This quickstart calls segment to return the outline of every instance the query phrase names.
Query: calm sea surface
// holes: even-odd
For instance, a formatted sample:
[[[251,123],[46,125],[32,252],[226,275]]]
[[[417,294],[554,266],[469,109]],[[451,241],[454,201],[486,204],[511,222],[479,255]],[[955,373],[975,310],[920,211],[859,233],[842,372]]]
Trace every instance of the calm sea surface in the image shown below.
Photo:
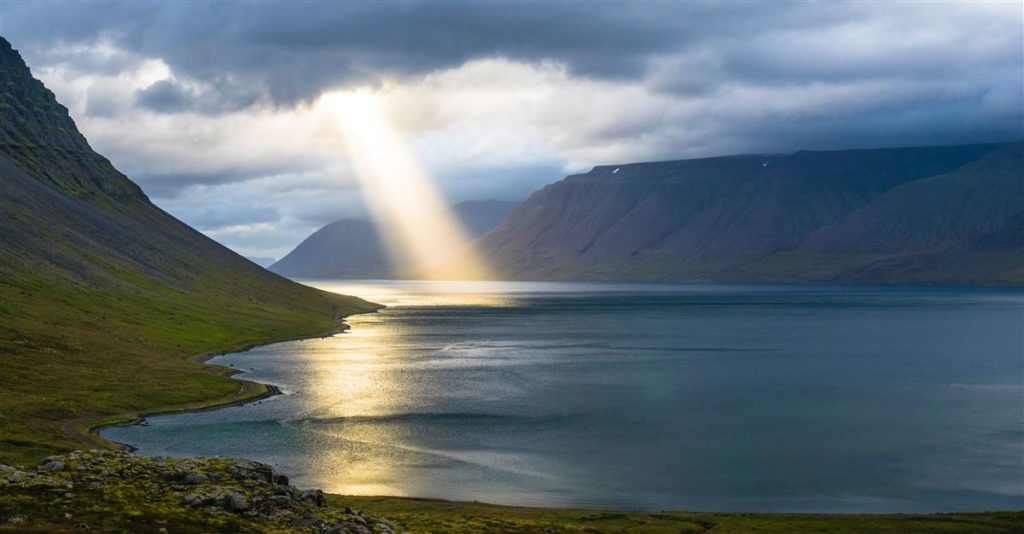
[[[150,418],[149,425],[107,429],[103,436],[138,447],[140,455],[241,455],[274,464],[297,484],[345,494],[392,494],[532,505],[573,505],[647,509],[869,512],[1024,509],[1024,291],[999,289],[519,283],[314,282],[309,284],[390,305],[384,312],[350,318],[351,332],[330,338],[282,343],[216,358],[214,363],[246,369],[245,378],[279,385],[286,394],[258,403],[215,411]]]

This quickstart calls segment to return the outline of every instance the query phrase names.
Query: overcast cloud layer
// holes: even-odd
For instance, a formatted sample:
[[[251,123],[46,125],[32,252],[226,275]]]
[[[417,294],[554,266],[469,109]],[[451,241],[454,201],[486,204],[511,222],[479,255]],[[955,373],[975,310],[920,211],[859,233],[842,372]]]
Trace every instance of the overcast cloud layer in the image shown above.
[[[0,33],[19,49],[32,69],[69,109],[92,145],[136,181],[164,208],[245,255],[280,257],[314,229],[338,217],[362,212],[361,202],[332,118],[314,104],[325,91],[366,87],[381,95],[388,115],[453,201],[489,197],[517,199],[565,174],[598,164],[756,152],[1000,141],[1024,138],[1024,8],[1021,3],[628,3],[528,2],[506,3],[201,3],[27,2],[0,0]]]

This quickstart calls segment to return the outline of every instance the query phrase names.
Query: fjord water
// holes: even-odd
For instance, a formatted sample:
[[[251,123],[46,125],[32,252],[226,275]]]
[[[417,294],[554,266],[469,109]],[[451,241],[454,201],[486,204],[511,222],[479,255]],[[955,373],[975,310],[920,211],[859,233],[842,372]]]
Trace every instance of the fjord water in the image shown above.
[[[245,378],[275,384],[287,393],[258,403],[211,411],[149,418],[149,425],[106,429],[103,436],[135,446],[146,455],[212,455],[248,457],[274,464],[299,485],[345,494],[388,494],[533,505],[592,506],[638,509],[867,512],[1020,509],[1024,504],[1024,294],[1014,289],[900,287],[844,287],[515,283],[344,282],[320,281],[309,284],[387,304],[383,312],[349,318],[351,332],[328,338],[280,343],[217,358],[212,362],[246,369]]]

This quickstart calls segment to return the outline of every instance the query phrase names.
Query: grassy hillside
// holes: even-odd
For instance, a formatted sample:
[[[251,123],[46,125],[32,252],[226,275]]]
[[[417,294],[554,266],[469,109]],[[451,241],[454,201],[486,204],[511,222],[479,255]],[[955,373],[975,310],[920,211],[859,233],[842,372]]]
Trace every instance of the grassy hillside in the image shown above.
[[[352,297],[342,297],[301,286],[268,272],[195,231],[153,205],[140,189],[90,148],[61,104],[31,73],[8,42],[0,40],[0,334],[0,462],[26,462],[57,451],[82,447],[80,431],[102,418],[260,395],[263,387],[229,380],[225,370],[203,366],[195,356],[272,340],[338,331],[341,316],[375,309],[375,305]]]

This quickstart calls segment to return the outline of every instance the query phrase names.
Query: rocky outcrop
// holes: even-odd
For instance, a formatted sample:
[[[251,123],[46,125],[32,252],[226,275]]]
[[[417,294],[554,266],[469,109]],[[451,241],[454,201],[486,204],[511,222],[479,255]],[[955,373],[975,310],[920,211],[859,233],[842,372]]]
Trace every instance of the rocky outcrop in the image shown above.
[[[125,452],[93,451],[76,451],[68,454],[48,457],[38,465],[30,468],[0,465],[0,524],[20,525],[25,528],[62,526],[81,530],[110,528],[135,530],[152,525],[161,525],[168,531],[207,529],[216,531],[350,533],[392,533],[398,530],[392,522],[368,516],[343,505],[331,503],[321,490],[301,490],[289,485],[286,477],[277,473],[268,465],[246,459],[137,457]]]

